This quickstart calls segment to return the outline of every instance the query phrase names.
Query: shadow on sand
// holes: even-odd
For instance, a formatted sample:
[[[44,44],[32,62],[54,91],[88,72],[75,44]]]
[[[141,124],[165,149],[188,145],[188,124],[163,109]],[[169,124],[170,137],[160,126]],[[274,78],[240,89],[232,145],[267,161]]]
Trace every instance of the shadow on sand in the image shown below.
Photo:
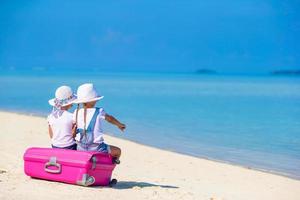
[[[164,185],[156,184],[145,182],[127,181],[119,181],[116,183],[117,184],[112,186],[113,189],[130,189],[135,188],[140,189],[150,187],[158,187],[168,189],[177,189],[180,187],[169,185]],[[28,178],[35,181],[41,181],[47,183],[52,183],[65,185],[72,186],[72,184],[67,184],[50,180],[46,180],[32,177]],[[86,188],[95,189],[106,187],[109,188],[109,186],[90,186]],[[81,187],[83,186],[76,185],[75,186]],[[0,181],[1,183],[1,179]]]
[[[140,188],[151,187],[159,187],[163,188],[176,189],[180,187],[175,186],[165,185],[155,184],[144,182],[127,181],[120,181],[115,185],[112,187],[115,189],[130,189],[136,187]]]

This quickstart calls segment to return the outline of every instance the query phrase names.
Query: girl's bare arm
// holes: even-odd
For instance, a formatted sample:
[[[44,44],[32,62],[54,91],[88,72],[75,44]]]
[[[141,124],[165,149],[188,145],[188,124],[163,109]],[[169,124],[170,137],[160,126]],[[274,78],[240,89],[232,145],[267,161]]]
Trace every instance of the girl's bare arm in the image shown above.
[[[72,127],[72,137],[75,138],[77,133],[77,125],[74,123]]]
[[[52,139],[53,135],[53,133],[52,129],[50,125],[48,125],[48,130],[50,138]]]
[[[126,127],[126,125],[120,122],[114,117],[110,115],[106,114],[105,116],[105,120],[112,124],[116,125],[121,131],[124,131]]]

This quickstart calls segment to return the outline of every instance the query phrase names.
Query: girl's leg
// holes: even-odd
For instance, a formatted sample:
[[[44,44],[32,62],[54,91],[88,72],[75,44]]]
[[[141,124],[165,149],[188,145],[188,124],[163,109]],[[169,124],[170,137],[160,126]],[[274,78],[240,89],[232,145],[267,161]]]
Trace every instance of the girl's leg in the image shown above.
[[[117,147],[112,145],[108,145],[103,142],[104,143],[102,143],[96,147],[96,150],[100,152],[107,153],[109,153],[113,158],[113,163],[118,164],[120,164],[119,158],[121,154],[121,149]],[[94,150],[90,148],[89,150],[93,150],[92,151]]]
[[[110,153],[112,156],[113,157],[119,159],[121,155],[121,149],[118,147],[111,145],[109,145],[111,153],[110,151]]]

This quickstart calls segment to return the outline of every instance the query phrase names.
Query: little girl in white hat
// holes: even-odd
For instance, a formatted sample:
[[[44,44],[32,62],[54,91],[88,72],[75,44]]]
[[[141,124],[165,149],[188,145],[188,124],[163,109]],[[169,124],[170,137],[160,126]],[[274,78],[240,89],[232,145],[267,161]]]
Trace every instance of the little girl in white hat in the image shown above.
[[[102,125],[103,120],[115,125],[122,131],[127,127],[122,123],[112,116],[106,113],[103,108],[99,108],[95,107],[96,102],[104,97],[99,95],[92,84],[87,83],[80,86],[77,91],[77,98],[76,103],[82,103],[84,108],[78,109],[74,112],[73,119],[77,126],[76,136],[77,146],[77,150],[86,151],[97,151],[110,154],[114,157],[114,161],[116,164],[120,164],[119,158],[121,154],[121,149],[115,146],[109,145],[105,143],[104,144]]]
[[[73,130],[72,130],[75,125],[73,122],[73,114],[67,111],[72,107],[72,103],[76,100],[76,97],[72,90],[69,86],[62,86],[56,89],[55,98],[49,100],[49,104],[54,107],[51,113],[47,118],[49,130],[49,134],[51,139],[53,148],[60,148],[76,150],[77,148],[73,135]]]

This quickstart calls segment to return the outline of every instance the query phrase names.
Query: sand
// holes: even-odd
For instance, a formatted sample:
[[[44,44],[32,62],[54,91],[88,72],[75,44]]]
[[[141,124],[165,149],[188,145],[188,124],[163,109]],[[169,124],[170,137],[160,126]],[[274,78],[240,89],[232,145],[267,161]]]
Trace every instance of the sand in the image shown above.
[[[114,171],[113,177],[118,179],[118,183],[114,188],[102,187],[84,187],[42,180],[33,179],[25,175],[23,171],[23,154],[26,148],[31,147],[49,147],[50,143],[47,131],[47,123],[45,118],[4,112],[0,112],[1,127],[0,152],[0,200],[13,199],[31,200],[40,199],[46,200],[59,199],[103,199],[107,200],[114,199],[130,200],[135,199],[167,199],[174,200],[178,199],[221,200],[276,200],[295,200],[300,199],[300,181],[285,177],[232,165],[193,157],[179,154],[141,145],[136,143],[112,137],[106,135],[105,139],[107,143],[119,146],[122,150],[121,165],[118,165]]]

